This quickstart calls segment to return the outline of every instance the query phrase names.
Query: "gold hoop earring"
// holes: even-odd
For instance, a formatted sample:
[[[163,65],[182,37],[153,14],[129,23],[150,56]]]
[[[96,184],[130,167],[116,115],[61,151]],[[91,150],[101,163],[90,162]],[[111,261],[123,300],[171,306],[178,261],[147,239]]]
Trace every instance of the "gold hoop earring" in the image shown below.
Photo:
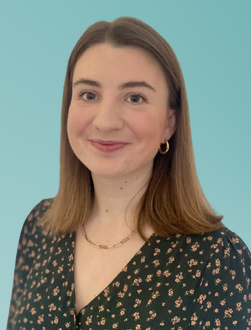
[[[165,140],[165,144],[164,142],[166,148],[164,149],[166,150],[162,150],[162,146],[161,148],[162,144],[161,144],[159,148],[159,152],[162,154],[166,154],[169,150],[169,144],[167,140]]]

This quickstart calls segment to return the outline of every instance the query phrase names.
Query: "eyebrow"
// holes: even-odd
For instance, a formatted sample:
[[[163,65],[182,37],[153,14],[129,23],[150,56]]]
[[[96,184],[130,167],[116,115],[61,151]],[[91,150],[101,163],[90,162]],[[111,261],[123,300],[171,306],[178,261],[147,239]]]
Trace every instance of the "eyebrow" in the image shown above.
[[[123,89],[137,87],[145,87],[150,89],[156,92],[155,88],[148,84],[147,82],[143,81],[129,81],[119,86],[119,89]],[[83,84],[91,86],[100,87],[101,89],[102,85],[98,82],[93,80],[87,79],[80,79],[73,83],[73,87],[77,86],[78,85]]]

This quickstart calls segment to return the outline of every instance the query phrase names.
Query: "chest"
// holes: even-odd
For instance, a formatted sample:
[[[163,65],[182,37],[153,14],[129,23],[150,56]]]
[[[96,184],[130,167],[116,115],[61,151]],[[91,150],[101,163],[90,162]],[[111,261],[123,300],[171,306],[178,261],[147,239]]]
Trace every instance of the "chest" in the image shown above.
[[[104,249],[98,249],[94,247],[84,239],[82,238],[80,234],[77,234],[76,239],[74,259],[74,274],[75,292],[77,313],[85,306],[87,305],[107,287],[121,272],[139,250],[144,242],[141,240],[129,242],[123,246],[106,250]]]

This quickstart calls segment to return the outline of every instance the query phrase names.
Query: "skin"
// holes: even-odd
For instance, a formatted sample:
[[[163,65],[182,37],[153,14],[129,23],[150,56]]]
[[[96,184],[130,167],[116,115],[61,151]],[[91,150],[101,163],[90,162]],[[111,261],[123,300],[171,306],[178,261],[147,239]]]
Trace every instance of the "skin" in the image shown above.
[[[91,172],[95,193],[92,213],[85,226],[89,239],[100,244],[113,245],[131,234],[134,225],[133,210],[144,192],[152,171],[154,157],[157,153],[160,143],[169,140],[175,129],[175,112],[167,108],[168,100],[168,88],[162,70],[156,60],[140,48],[132,47],[116,48],[108,44],[100,44],[91,47],[85,51],[76,64],[73,77],[72,98],[69,110],[67,128],[70,145],[78,158]],[[88,243],[79,228],[76,234],[74,261],[74,277],[77,312],[85,306],[111,282],[141,247],[145,243],[137,232],[127,242],[115,248],[107,249],[97,249]],[[149,225],[145,225],[142,229],[147,238],[154,232]],[[143,81],[152,87],[127,85],[133,81]],[[96,85],[83,83],[83,79],[97,81]]]
[[[88,236],[103,244],[102,240],[106,230],[111,238],[109,243],[123,239],[130,231],[127,224],[132,224],[132,210],[144,192],[144,187],[150,177],[155,156],[161,143],[170,139],[175,130],[175,111],[167,107],[169,94],[167,84],[161,68],[157,61],[145,51],[136,47],[117,47],[107,44],[98,44],[87,49],[82,55],[76,64],[73,76],[72,98],[69,110],[67,128],[70,144],[75,154],[86,167],[90,169],[94,183],[95,195],[95,201],[92,216],[87,227],[88,231]],[[144,82],[152,87],[140,86],[121,86],[131,81]],[[133,197],[133,201],[127,211],[127,223],[125,223],[125,210]],[[98,83],[99,86],[82,81],[87,79]]]

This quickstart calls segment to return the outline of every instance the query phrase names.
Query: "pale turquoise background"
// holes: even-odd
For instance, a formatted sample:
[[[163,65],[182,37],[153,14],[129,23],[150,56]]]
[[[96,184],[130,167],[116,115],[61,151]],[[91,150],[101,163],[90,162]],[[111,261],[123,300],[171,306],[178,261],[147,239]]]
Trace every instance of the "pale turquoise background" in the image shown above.
[[[187,88],[197,170],[204,191],[211,204],[224,218],[225,225],[238,234],[251,249],[251,213],[250,209],[251,163],[251,107],[250,103],[251,87],[251,44],[250,39],[251,25],[250,21],[251,1],[159,1],[91,1],[2,1],[0,5],[0,40],[1,44],[0,61],[0,109],[1,113],[0,130],[1,156],[0,187],[0,216],[2,227],[0,244],[1,262],[0,281],[1,285],[0,314],[0,328],[5,329],[8,314],[17,245],[23,222],[30,211],[41,199],[54,196],[58,190],[60,117],[63,83],[68,57],[77,40],[89,25],[100,20],[112,20],[120,16],[132,16],[143,20],[159,32],[172,46],[181,64]]]

